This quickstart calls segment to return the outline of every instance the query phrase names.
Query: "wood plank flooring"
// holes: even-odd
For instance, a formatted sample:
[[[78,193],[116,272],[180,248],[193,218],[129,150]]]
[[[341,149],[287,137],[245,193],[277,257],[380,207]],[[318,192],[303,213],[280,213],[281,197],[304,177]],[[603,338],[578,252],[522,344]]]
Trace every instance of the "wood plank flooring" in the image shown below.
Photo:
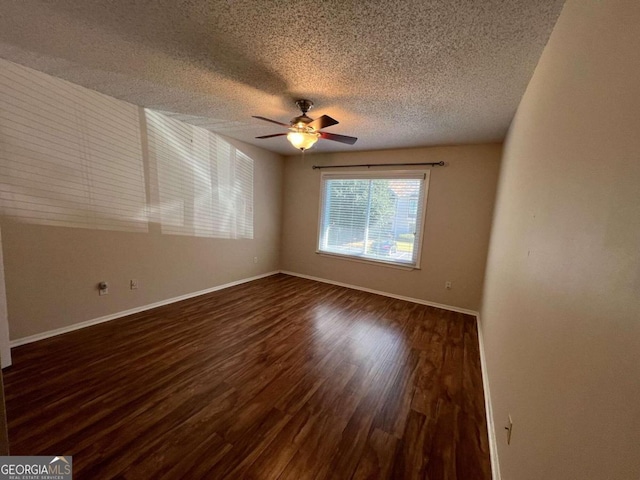
[[[384,479],[491,479],[476,324],[474,317],[285,275],[277,275],[13,349],[14,365],[4,371],[11,455],[73,455],[75,479]]]

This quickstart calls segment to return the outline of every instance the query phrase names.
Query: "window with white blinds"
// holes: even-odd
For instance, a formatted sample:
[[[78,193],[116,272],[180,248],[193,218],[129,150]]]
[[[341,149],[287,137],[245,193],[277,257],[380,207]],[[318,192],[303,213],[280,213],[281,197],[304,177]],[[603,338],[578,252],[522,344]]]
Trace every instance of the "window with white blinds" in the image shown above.
[[[187,124],[151,110],[146,110],[147,129],[150,163],[157,173],[158,189],[157,210],[163,233],[221,238],[253,238],[253,160],[216,135],[204,129]]]
[[[138,107],[33,70],[0,59],[0,213],[20,221],[49,225],[131,231],[147,231],[146,196]]]
[[[346,174],[324,173],[321,178],[321,204],[319,225],[318,252],[350,257],[359,259],[418,268],[419,263],[429,178],[429,172],[394,172],[387,171],[376,173],[352,173]]]

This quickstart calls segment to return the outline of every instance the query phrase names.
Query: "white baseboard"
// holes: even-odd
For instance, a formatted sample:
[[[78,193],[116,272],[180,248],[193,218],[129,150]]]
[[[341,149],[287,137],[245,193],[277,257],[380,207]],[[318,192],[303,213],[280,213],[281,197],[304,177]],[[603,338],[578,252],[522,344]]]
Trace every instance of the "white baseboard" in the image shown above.
[[[294,272],[281,270],[280,273],[325,283],[366,292],[415,303],[425,305],[474,316],[478,317],[478,312],[471,310],[424,300],[410,297],[403,296],[359,286],[330,280],[318,277],[311,276]]]
[[[498,455],[496,434],[492,408],[486,360],[480,315],[478,313],[477,318],[477,327],[479,343],[481,369],[485,402],[485,407],[490,455],[493,480],[501,480]]]
[[[207,289],[175,297],[146,305],[85,321],[64,327],[10,341],[10,347],[16,347],[73,331],[94,325],[106,322],[144,311],[202,295],[263,278],[274,275],[279,273],[279,271],[273,271],[267,273],[217,286]]]

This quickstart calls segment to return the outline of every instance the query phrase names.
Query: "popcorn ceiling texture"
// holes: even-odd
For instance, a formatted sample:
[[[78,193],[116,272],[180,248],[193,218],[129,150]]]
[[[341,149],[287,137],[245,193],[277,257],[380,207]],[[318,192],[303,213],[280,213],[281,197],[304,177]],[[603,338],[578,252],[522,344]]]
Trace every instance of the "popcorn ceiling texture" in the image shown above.
[[[360,137],[355,146],[322,140],[313,149],[319,151],[342,151],[502,141],[516,109],[562,7],[564,0],[416,0],[370,1],[333,0],[314,2],[279,0],[188,0],[174,1],[82,0],[18,1],[0,0],[0,57],[22,64],[132,103],[163,111],[221,134],[285,154],[296,153],[283,137],[255,141],[254,136],[282,132],[278,126],[250,118],[259,115],[286,122],[298,114],[293,99],[308,98],[316,103],[309,116],[329,114],[341,122],[326,131]]]

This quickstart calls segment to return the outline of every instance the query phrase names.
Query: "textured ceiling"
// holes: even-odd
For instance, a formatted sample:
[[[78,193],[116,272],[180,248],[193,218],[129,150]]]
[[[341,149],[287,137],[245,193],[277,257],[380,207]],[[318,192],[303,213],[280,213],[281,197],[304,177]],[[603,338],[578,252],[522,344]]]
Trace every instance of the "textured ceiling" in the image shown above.
[[[360,137],[354,147],[322,139],[313,150],[341,151],[502,141],[562,6],[564,0],[416,0],[370,1],[333,0],[314,2],[282,0],[176,0],[172,1],[92,0],[0,0],[0,57],[22,64],[132,103],[175,114],[178,118],[283,154],[295,153],[284,137],[257,141],[252,137],[281,132],[281,127],[250,118],[257,114],[285,122],[298,114],[293,99],[306,98],[316,102],[311,117],[328,114],[341,122],[326,131]]]

